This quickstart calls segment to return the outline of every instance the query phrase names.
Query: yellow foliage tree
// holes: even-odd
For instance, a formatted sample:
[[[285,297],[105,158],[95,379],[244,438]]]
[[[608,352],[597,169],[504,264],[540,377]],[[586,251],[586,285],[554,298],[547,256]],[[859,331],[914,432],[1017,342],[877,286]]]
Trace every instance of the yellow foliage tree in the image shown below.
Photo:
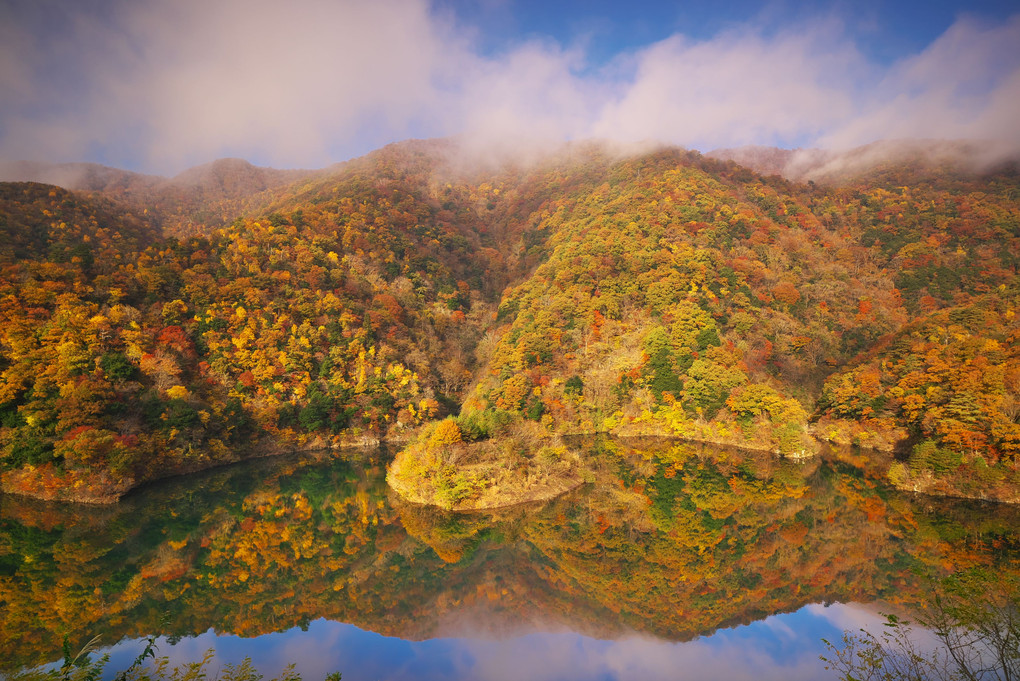
[[[459,427],[453,418],[447,418],[440,422],[437,426],[430,439],[430,444],[434,446],[442,446],[456,443],[462,441],[462,435]]]

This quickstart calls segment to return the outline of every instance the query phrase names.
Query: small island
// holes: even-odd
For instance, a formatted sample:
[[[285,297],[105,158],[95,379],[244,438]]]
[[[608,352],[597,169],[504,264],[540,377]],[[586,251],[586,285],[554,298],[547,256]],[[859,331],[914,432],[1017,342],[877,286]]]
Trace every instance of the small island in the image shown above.
[[[434,505],[450,510],[489,510],[532,502],[547,501],[576,488],[593,477],[581,452],[567,446],[560,437],[543,437],[540,429],[526,425],[500,437],[471,442],[464,441],[461,429],[456,420],[448,418],[427,427],[417,441],[399,452],[387,471],[386,481],[402,498],[413,503]]]

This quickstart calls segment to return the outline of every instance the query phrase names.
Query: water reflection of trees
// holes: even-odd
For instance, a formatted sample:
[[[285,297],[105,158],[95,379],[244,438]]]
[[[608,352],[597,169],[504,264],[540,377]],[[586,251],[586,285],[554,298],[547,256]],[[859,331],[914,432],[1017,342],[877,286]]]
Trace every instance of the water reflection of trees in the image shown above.
[[[714,450],[677,443],[601,441],[578,444],[597,461],[595,484],[540,507],[522,507],[486,514],[452,514],[402,503],[388,493],[379,461],[291,460],[263,461],[147,488],[112,507],[83,509],[3,497],[0,525],[0,638],[11,663],[36,663],[54,655],[64,634],[85,639],[99,633],[107,641],[156,633],[190,635],[213,629],[248,636],[290,628],[322,616],[383,633],[418,639],[467,627],[474,632],[522,625],[561,626],[604,636],[631,629],[680,640],[813,602],[884,599],[909,604],[923,589],[912,568],[936,574],[952,568],[983,564],[1016,571],[1020,547],[1017,509],[937,501],[894,493],[866,472],[838,458],[797,463],[759,454]]]

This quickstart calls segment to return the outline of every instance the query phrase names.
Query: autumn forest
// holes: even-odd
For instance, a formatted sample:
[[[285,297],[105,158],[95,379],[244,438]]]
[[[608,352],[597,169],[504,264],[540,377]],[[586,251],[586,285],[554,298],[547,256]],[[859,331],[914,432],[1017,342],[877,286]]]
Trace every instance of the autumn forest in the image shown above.
[[[668,148],[624,155],[597,144],[573,144],[532,163],[467,164],[450,141],[405,142],[321,171],[273,171],[226,159],[168,180],[95,166],[21,167],[21,174],[45,180],[59,175],[67,189],[40,182],[0,183],[0,465],[4,491],[50,499],[111,502],[145,481],[278,452],[388,442],[397,451],[389,482],[407,498],[454,508],[496,505],[557,494],[590,478],[585,461],[561,442],[570,435],[665,436],[806,458],[826,447],[854,448],[885,463],[887,478],[902,489],[1015,502],[1020,488],[1020,324],[1019,320],[1020,179],[1014,166],[974,169],[964,147],[937,156],[919,145],[892,151],[879,161],[787,180],[761,163]]]

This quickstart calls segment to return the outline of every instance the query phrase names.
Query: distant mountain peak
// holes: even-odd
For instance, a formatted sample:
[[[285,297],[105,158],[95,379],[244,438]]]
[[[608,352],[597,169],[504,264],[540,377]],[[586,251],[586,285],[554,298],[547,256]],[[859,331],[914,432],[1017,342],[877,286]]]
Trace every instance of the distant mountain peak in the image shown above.
[[[12,162],[0,162],[0,182],[28,181],[59,186],[72,191],[107,191],[119,189],[131,184],[156,185],[165,178],[110,167],[101,164],[84,162],[64,163],[50,163],[30,161],[14,161]]]

